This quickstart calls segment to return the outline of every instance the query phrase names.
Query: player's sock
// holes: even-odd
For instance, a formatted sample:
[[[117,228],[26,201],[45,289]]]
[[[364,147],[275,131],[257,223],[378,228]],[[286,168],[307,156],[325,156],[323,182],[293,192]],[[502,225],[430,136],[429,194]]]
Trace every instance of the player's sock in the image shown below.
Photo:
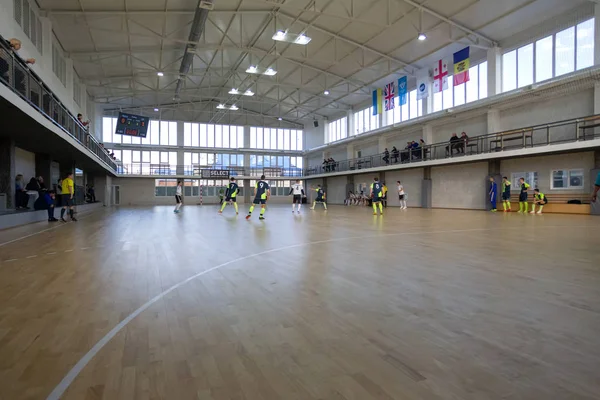
[[[527,213],[528,211],[528,202],[524,202],[524,212]]]
[[[236,213],[237,215],[238,211],[238,207],[237,203],[233,203]]]
[[[254,205],[251,205],[249,210],[248,214],[251,215],[254,209]]]
[[[379,206],[379,210],[382,215],[383,213],[383,205],[380,201]]]
[[[222,213],[225,208],[227,204],[226,202],[223,202],[221,207],[220,209],[220,213],[221,211]]]
[[[295,203],[293,203],[292,206],[292,212],[294,212],[296,207]]]
[[[327,210],[327,206],[325,202],[323,202],[324,209]]]
[[[507,209],[506,202],[503,202],[503,210],[506,211]]]
[[[69,215],[72,220],[74,216],[74,210],[72,209],[69,210]]]
[[[298,204],[298,212],[300,212],[302,204],[300,204],[302,203]]]
[[[63,208],[61,210],[61,219],[64,219],[64,215],[66,210]]]
[[[316,205],[316,201],[314,201],[312,206],[311,209],[314,209]]]
[[[377,206],[375,202],[373,202],[372,205],[374,213],[375,214],[377,214]]]
[[[266,210],[265,208],[261,208],[260,215],[261,218],[264,218],[264,214]]]
[[[522,213],[523,211],[523,202],[519,202],[519,213]]]
[[[540,214],[542,214],[542,211],[544,207],[543,205],[540,205],[539,210],[537,213]]]

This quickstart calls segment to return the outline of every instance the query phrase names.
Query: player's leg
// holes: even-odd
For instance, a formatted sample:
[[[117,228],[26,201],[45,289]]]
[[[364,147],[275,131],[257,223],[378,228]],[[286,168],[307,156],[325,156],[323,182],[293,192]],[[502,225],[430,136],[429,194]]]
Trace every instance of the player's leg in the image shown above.
[[[322,203],[324,207],[325,210],[327,210],[327,206],[325,201],[322,202]]]
[[[491,199],[491,211],[494,212],[497,210],[496,197],[496,193],[494,192],[492,192]]]
[[[544,203],[540,203],[539,206],[539,211],[538,209],[537,214],[541,214],[544,212],[542,212],[544,207]]]
[[[301,210],[302,204],[302,198],[301,196],[298,202],[298,209],[297,211],[299,215]]]
[[[75,211],[72,201],[73,201],[71,198],[71,205],[69,211],[70,219],[73,221],[77,221],[77,220],[74,216]]]
[[[538,204],[534,201],[532,204],[532,212],[531,210],[530,214],[535,214],[536,210],[536,204]]]
[[[316,205],[316,200],[314,200],[312,205],[311,210],[314,210]]]
[[[264,216],[266,209],[266,204],[262,204],[261,207],[260,215],[259,219],[265,219]]]
[[[372,201],[373,215],[377,215],[377,203],[374,201]]]
[[[524,213],[527,213],[528,211],[529,206],[527,201],[525,199],[524,204]]]
[[[381,215],[383,215],[383,201],[382,201],[378,202],[378,204],[379,210]]]
[[[225,202],[222,202],[221,207],[219,211],[219,213],[222,213],[224,210],[227,204],[227,201],[223,201]]]
[[[246,218],[246,219],[250,219],[251,215],[254,210],[255,204],[255,202],[253,202],[250,207],[249,210],[248,214]]]
[[[233,205],[235,210],[237,216],[239,214],[239,210],[237,202],[237,199],[233,199],[232,202]]]

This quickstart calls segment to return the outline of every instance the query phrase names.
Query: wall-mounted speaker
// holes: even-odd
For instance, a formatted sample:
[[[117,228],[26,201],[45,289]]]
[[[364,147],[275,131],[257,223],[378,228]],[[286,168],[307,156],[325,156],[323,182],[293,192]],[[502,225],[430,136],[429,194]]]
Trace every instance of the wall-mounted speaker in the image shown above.
[[[319,125],[318,121],[316,120],[314,120],[313,123],[315,128],[317,128]]]

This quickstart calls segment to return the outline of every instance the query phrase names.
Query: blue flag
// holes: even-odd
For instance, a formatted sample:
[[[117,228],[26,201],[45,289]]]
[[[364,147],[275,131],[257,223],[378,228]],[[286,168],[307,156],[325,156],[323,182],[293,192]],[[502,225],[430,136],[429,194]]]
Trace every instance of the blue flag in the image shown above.
[[[407,104],[407,76],[405,76],[398,79],[398,87],[399,105],[401,106]]]

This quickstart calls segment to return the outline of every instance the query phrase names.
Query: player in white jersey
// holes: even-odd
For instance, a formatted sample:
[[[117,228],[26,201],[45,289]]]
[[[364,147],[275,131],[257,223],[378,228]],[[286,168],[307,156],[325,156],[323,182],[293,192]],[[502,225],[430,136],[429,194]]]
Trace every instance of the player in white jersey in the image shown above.
[[[179,213],[181,207],[183,203],[182,194],[183,189],[182,186],[182,181],[178,181],[177,183],[175,199],[176,199],[176,206],[174,210],[175,213]]]
[[[296,180],[296,181],[292,186],[289,195],[293,194],[292,214],[295,210],[296,202],[298,205],[298,214],[300,214],[300,212],[302,204],[302,200],[305,195],[304,189],[302,184],[300,180]]]
[[[397,181],[397,188],[399,199],[401,209],[407,209],[406,200],[406,196],[403,185],[402,185],[400,181]]]

